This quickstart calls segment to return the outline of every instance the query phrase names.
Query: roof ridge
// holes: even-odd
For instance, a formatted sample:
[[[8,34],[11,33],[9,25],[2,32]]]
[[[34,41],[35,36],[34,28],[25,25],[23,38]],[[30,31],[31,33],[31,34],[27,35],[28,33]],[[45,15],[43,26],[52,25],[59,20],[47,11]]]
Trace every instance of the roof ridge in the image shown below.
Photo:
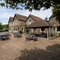
[[[9,17],[9,21],[8,22],[14,21],[13,20],[13,18],[15,17]]]
[[[17,14],[16,12],[15,16],[16,16],[18,20],[23,20],[24,22],[27,18],[28,17],[20,14]]]
[[[14,15],[18,15],[26,17],[28,17],[21,14],[17,14],[17,13]]]
[[[31,14],[28,16],[30,16],[35,20],[43,20],[43,19],[37,16]]]
[[[29,14],[32,16],[42,19],[42,18],[39,17],[35,15]]]

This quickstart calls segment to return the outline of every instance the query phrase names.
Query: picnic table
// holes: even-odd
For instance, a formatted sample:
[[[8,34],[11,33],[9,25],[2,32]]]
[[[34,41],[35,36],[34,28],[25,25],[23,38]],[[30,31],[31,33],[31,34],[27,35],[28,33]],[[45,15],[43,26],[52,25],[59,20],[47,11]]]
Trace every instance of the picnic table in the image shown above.
[[[31,34],[25,37],[27,41],[28,40],[32,40],[37,41],[37,37]]]

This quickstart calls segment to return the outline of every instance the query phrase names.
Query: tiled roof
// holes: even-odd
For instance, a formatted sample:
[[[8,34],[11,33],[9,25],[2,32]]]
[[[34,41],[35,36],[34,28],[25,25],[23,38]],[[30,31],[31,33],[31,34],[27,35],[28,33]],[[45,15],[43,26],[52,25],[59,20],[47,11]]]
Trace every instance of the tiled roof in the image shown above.
[[[56,24],[53,26],[58,26],[56,27],[60,26],[60,24]]]
[[[9,22],[13,22],[13,17],[10,17],[9,20]]]
[[[34,20],[39,21],[40,20],[44,20],[42,19],[41,18],[30,14],[29,16],[31,16]]]
[[[36,21],[34,22],[28,26],[26,27],[29,28],[38,28],[45,27],[49,27],[50,25],[44,21],[42,20],[38,20],[40,21]]]
[[[42,20],[44,21],[51,26],[54,26],[48,21],[50,20]]]
[[[18,19],[21,20],[26,21],[27,17],[19,14],[15,14]]]

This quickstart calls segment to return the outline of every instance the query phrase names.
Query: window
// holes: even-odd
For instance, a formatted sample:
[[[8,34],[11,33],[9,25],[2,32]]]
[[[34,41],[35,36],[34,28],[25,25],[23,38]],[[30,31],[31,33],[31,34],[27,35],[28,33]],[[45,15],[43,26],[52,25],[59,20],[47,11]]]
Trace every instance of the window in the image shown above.
[[[31,22],[31,20],[28,21]]]
[[[29,24],[31,24],[31,20],[29,20]]]
[[[15,28],[14,29],[15,31]]]
[[[15,28],[14,27],[14,31],[17,31],[19,29]]]
[[[16,30],[17,32],[17,27]]]

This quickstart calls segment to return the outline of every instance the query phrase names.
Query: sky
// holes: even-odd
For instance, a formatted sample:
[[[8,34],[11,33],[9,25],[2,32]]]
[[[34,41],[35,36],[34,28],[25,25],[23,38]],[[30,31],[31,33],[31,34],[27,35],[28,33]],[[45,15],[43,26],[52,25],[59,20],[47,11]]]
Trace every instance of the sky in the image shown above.
[[[41,9],[40,11],[36,11],[34,10],[31,12],[28,10],[23,9],[25,10],[20,10],[10,9],[12,8],[8,9],[5,7],[1,7],[0,5],[0,22],[3,24],[8,24],[9,19],[10,17],[14,17],[14,16],[16,13],[19,14],[26,16],[30,16],[28,15],[31,14],[39,17],[43,19],[47,18],[45,17],[49,18],[52,14],[52,9],[51,8],[46,10]]]

